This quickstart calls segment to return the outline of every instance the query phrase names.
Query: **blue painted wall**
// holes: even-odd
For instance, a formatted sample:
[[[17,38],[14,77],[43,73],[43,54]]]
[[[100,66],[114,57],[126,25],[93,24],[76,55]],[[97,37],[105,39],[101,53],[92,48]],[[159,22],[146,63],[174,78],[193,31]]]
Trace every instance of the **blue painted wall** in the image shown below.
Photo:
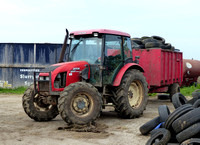
[[[51,44],[31,43],[0,43],[0,87],[12,87],[12,88],[20,86],[29,86],[32,82],[33,84],[33,73],[34,71],[38,72],[39,71],[45,67],[58,62],[60,53],[61,52],[62,44]]]

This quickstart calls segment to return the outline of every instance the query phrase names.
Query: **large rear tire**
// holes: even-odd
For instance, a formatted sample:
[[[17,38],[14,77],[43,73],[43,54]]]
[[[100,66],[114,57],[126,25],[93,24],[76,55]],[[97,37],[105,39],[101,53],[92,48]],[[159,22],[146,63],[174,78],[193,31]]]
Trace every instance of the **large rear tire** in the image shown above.
[[[121,83],[119,87],[117,87],[116,94],[116,96],[114,97],[116,104],[116,109],[121,117],[126,118],[132,118],[139,117],[143,112],[146,107],[148,98],[148,92],[147,83],[143,74],[138,70],[128,70],[123,77]]]
[[[101,110],[102,106],[102,99],[101,95],[98,91],[93,85],[83,82],[78,82],[69,85],[62,91],[58,100],[58,105],[59,111],[61,116],[64,121],[70,124],[76,124],[80,125],[89,124],[91,123],[99,117],[100,115]]]
[[[34,87],[32,84],[25,92],[22,98],[22,105],[26,114],[32,119],[34,119],[36,121],[48,121],[53,119],[59,114],[58,112],[57,105],[50,105],[44,104],[39,96],[39,95],[34,93]]]

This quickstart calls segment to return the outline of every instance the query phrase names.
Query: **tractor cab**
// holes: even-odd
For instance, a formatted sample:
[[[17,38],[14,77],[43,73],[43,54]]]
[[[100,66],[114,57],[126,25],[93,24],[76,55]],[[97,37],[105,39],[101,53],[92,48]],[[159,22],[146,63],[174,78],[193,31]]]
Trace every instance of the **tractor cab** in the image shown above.
[[[89,63],[90,67],[90,77],[89,82],[94,85],[100,87],[104,85],[112,85],[113,82],[117,74],[122,67],[128,62],[132,62],[131,40],[129,34],[117,31],[102,29],[98,29],[100,30],[93,30],[81,31],[71,32],[70,37],[70,45],[67,54],[67,61],[86,61]]]

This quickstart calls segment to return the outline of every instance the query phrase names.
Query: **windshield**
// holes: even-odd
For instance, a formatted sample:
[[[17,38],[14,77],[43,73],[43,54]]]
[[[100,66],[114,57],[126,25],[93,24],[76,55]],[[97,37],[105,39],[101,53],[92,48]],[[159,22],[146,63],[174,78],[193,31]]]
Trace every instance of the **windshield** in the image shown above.
[[[69,56],[70,61],[86,61],[91,64],[100,64],[101,60],[101,52],[102,42],[102,38],[94,37],[86,37],[88,38],[84,38],[72,39],[70,49],[70,58]]]

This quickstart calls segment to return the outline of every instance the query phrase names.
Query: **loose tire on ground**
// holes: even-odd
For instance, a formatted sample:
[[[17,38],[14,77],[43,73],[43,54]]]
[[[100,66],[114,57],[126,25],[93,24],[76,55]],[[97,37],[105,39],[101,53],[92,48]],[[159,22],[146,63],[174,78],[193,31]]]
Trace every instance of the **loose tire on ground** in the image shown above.
[[[152,145],[154,144],[159,145],[163,145],[167,144],[171,137],[171,134],[169,130],[163,128],[159,128],[158,130],[157,128],[151,137],[147,142],[146,145]]]
[[[200,106],[200,99],[198,99],[193,105],[194,108],[199,108]]]
[[[170,114],[165,123],[165,128],[170,130],[171,132],[172,130],[171,131],[172,128],[172,123],[178,118],[184,114],[192,110],[193,110],[193,106],[190,104],[185,104],[181,106],[175,110],[175,111]]]
[[[186,140],[192,138],[194,138],[199,137],[200,133],[200,122],[198,123],[197,123],[189,127],[178,134],[177,133],[176,137],[179,143],[181,143]]]
[[[187,103],[187,100],[185,96],[180,93],[177,93],[173,95],[172,98],[172,102],[175,108],[177,108]]]
[[[132,69],[134,70],[128,70],[123,77],[121,82],[120,86],[116,88],[116,94],[113,99],[115,100],[116,104],[116,110],[118,110],[119,115],[124,118],[132,118],[139,117],[143,112],[146,107],[148,98],[148,92],[147,83],[143,74],[143,73],[138,70]]]
[[[49,105],[43,104],[41,100],[39,98],[38,94],[34,94],[34,85],[31,85],[25,92],[22,98],[22,105],[26,114],[31,118],[35,120],[36,121],[47,121],[51,120],[56,117],[59,113],[56,105]]]
[[[192,139],[185,140],[185,141],[180,144],[182,145],[196,145],[200,144],[200,138],[190,138]]]
[[[158,108],[158,112],[160,117],[160,121],[163,122],[165,122],[170,114],[170,113],[169,109],[167,105],[160,105]]]
[[[147,134],[151,131],[158,125],[162,122],[160,122],[160,117],[158,116],[142,125],[139,129],[142,135],[146,135]]]
[[[200,108],[195,108],[197,109],[192,110],[181,116],[173,122],[172,126],[175,132],[178,133],[184,130],[188,127],[198,122],[200,122]]]
[[[197,98],[200,99],[200,89],[198,89],[193,92],[192,93],[193,98]]]
[[[78,125],[90,124],[100,116],[100,114],[102,106],[102,99],[101,95],[98,91],[93,85],[83,82],[78,82],[69,85],[62,91],[58,100],[58,105],[59,111],[61,116],[64,121],[70,124],[80,124]]]
[[[178,83],[176,83],[172,84],[169,88],[169,91],[168,91],[170,95],[170,99],[171,99],[173,95],[179,92],[180,92],[180,87]]]

